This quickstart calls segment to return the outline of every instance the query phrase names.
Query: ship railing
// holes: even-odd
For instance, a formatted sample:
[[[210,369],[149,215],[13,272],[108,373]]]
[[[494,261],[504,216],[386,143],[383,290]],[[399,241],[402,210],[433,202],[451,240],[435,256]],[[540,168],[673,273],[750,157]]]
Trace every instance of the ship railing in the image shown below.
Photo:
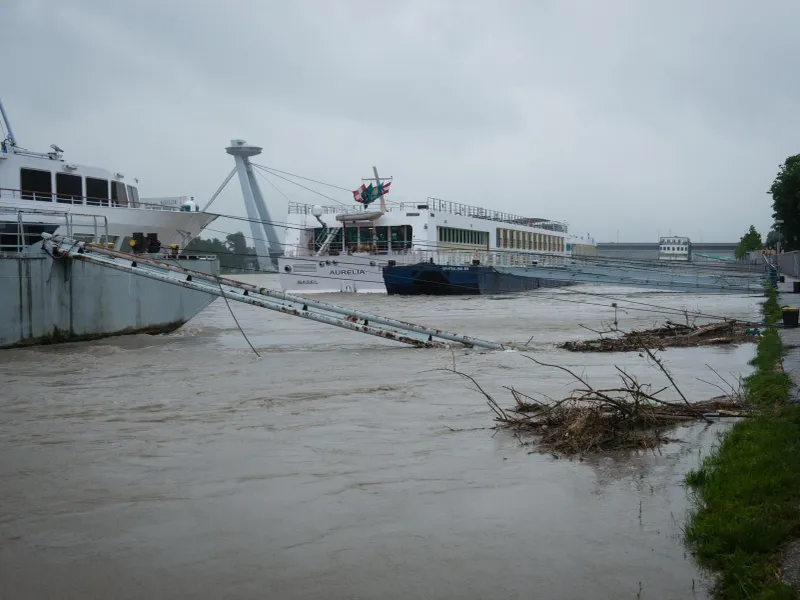
[[[464,204],[431,197],[427,197],[427,206],[419,206],[434,212],[440,212],[494,221],[559,232],[567,233],[567,224],[547,219],[526,217],[509,213]]]
[[[8,202],[31,201],[52,203],[58,206],[86,206],[168,211],[173,212],[180,212],[182,208],[175,206],[148,203],[133,199],[122,200],[51,192],[45,192],[7,188],[0,188],[0,201]]]
[[[110,242],[108,231],[108,218],[104,215],[40,209],[19,208],[0,203],[0,254],[22,254],[26,248],[41,240],[41,233],[49,226],[63,229],[65,235],[74,239],[105,245]],[[8,224],[13,224],[12,228],[8,228]]]
[[[571,257],[562,253],[543,251],[517,251],[511,250],[493,251],[470,249],[451,249],[447,248],[431,249],[407,248],[378,246],[377,251],[367,252],[359,252],[354,249],[353,255],[367,255],[372,256],[379,260],[396,260],[402,264],[433,261],[438,264],[447,265],[470,265],[477,259],[481,265],[498,266],[519,266],[548,265],[552,266],[566,264],[566,259],[575,260]],[[303,259],[320,258],[307,247],[296,245],[286,245],[284,249],[284,257]],[[340,252],[336,254],[330,253],[324,256],[348,256],[349,252]]]
[[[476,260],[480,265],[493,266],[515,267],[546,266],[565,265],[566,255],[553,252],[539,251],[532,251],[528,252],[509,250],[500,251],[470,250],[455,250],[440,249],[436,251],[426,251],[429,259],[433,258],[434,262],[446,265],[466,265],[473,264]]]
[[[323,214],[355,214],[363,212],[372,212],[378,209],[372,205],[365,206],[359,204],[357,205],[320,206]],[[294,202],[289,202],[288,213],[292,214],[313,215],[312,210],[316,205]],[[387,206],[387,212],[393,212],[404,211],[411,206],[403,203],[398,205],[393,205]]]
[[[427,210],[433,213],[439,212],[470,217],[564,233],[568,233],[568,226],[564,223],[545,219],[525,217],[508,213],[443,200],[430,197],[421,203],[404,202],[387,205],[387,212],[416,212],[422,210]],[[356,205],[338,205],[334,206],[320,206],[323,214],[356,214],[362,212],[370,212],[370,206]],[[312,210],[315,205],[296,202],[289,202],[288,214],[294,214],[313,215]]]

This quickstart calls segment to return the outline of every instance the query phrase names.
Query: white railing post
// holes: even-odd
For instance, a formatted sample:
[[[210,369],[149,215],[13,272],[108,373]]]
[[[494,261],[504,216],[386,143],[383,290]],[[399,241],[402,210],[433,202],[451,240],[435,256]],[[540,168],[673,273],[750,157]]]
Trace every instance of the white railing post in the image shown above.
[[[24,247],[23,224],[22,218],[22,214],[19,210],[17,213],[18,221],[18,241],[17,252],[22,252],[22,248]]]

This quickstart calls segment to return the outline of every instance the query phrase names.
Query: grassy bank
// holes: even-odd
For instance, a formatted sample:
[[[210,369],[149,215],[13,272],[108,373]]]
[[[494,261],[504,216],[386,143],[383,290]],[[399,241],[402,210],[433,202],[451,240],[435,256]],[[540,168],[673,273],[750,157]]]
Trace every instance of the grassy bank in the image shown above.
[[[791,387],[791,380],[779,365],[785,350],[776,329],[770,327],[759,340],[756,355],[751,362],[756,371],[744,381],[747,400],[761,409],[758,415],[735,424],[712,454],[706,458],[698,469],[687,474],[686,482],[694,491],[695,511],[686,528],[686,540],[701,565],[718,573],[716,597],[728,599],[796,599],[793,589],[780,582],[780,553],[784,545],[800,531],[800,407],[784,405]],[[773,325],[781,315],[775,291],[770,289],[762,308],[766,322]]]

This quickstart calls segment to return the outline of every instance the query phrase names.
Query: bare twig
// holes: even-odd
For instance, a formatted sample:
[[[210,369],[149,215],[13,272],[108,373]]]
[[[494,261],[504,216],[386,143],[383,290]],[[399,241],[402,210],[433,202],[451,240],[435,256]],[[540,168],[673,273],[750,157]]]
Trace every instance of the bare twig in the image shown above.
[[[542,366],[559,369],[566,372],[586,387],[588,391],[592,391],[591,386],[581,377],[569,369],[563,366],[544,363],[530,356],[522,354],[519,355],[534,362]],[[610,397],[599,392],[596,392],[599,397],[611,404],[618,406],[623,412],[630,412],[630,409],[623,404]]]
[[[592,332],[593,333],[600,335],[601,339],[605,334],[609,333],[613,333],[614,332],[610,330],[602,331],[592,329],[582,324],[578,324],[579,326],[580,327]]]
[[[710,369],[713,373],[731,389],[731,397],[741,397],[741,386],[739,391],[734,388],[732,384],[728,382],[725,378],[720,375],[721,374],[709,365],[707,363],[705,366]]]
[[[514,387],[503,386],[504,389],[510,390],[515,397],[519,396],[527,399],[537,404],[542,406],[546,406],[546,404],[538,400],[531,396],[518,391],[513,388]]]
[[[704,416],[694,408],[677,385],[672,376],[658,357],[656,357],[652,350],[644,345],[642,345],[642,348],[664,374],[670,382],[672,386],[680,396],[688,408],[708,423],[712,423],[710,419]]]
[[[457,371],[454,369],[449,369],[445,368],[440,370],[451,372],[470,380],[484,396],[489,406],[496,414],[499,420],[504,421],[508,421],[508,416],[505,412],[489,394],[485,391],[483,389],[473,377],[462,372]]]
[[[700,378],[695,378],[696,380],[706,384],[714,387],[718,389],[722,392],[724,396],[732,397],[726,390],[717,384],[705,380]]]

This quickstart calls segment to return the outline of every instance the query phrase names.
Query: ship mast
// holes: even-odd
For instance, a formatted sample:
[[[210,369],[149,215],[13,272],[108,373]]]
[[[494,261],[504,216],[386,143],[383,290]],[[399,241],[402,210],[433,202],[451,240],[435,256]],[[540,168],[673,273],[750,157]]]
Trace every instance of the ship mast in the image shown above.
[[[378,174],[377,167],[373,166],[373,174],[374,176],[372,180],[379,189],[381,181],[391,180],[391,177],[381,178]],[[381,212],[387,212],[387,209],[385,201],[384,194],[380,195],[380,208]],[[362,181],[371,181],[368,179],[362,179]]]
[[[8,118],[2,103],[2,99],[0,99],[0,117],[2,118],[7,134],[7,139],[11,146],[16,146],[16,140],[13,134],[10,122]]]

